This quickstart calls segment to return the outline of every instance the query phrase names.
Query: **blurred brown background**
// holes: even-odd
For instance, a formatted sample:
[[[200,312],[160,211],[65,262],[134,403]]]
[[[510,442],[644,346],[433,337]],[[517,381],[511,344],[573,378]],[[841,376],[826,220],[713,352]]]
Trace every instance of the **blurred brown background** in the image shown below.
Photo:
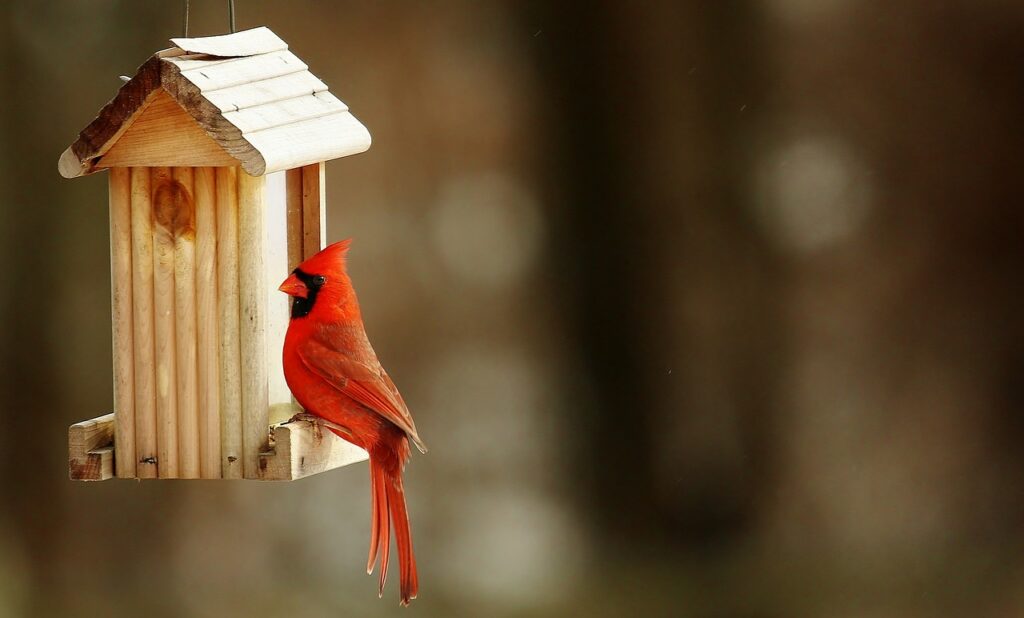
[[[349,105],[375,136],[370,152],[328,164],[329,240],[356,237],[350,265],[378,353],[410,403],[431,453],[412,459],[407,480],[423,591],[407,616],[995,617],[1024,615],[1024,386],[1024,224],[1024,5],[1013,1],[737,0],[718,2],[290,2],[238,1],[238,28],[268,25]],[[369,489],[364,464],[290,484],[113,481],[86,485],[66,481],[66,426],[111,409],[106,179],[102,174],[65,182],[55,171],[58,156],[134,69],[181,30],[181,2],[18,1],[0,8],[0,348],[4,497],[0,513],[0,616],[372,616],[398,613],[394,582],[380,602],[362,568],[369,537]],[[226,2],[193,0],[191,35],[225,32]]]

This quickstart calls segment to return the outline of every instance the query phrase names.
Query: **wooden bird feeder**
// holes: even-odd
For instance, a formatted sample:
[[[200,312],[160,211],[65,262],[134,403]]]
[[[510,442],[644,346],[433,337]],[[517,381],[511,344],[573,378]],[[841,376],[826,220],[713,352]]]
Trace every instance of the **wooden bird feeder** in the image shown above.
[[[130,78],[59,159],[59,172],[67,179],[109,169],[113,334],[114,413],[70,426],[70,477],[79,481],[118,478],[206,478],[291,480],[367,458],[365,452],[304,422],[285,423],[296,411],[281,368],[281,352],[289,315],[288,300],[276,287],[296,265],[325,246],[324,161],[367,151],[370,133],[269,28],[259,28],[223,36],[171,39],[175,47],[156,53]]]

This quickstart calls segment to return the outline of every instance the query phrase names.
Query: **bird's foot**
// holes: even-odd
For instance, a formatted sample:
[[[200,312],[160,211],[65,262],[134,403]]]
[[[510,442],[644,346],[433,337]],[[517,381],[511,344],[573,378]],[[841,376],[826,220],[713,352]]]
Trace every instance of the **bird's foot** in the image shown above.
[[[319,445],[323,439],[323,435],[322,428],[326,421],[320,417],[304,411],[294,415],[287,421],[288,423],[297,422],[308,422],[312,427],[314,440],[314,444]]]
[[[304,411],[296,414],[287,421],[287,423],[304,421],[310,423],[313,429],[315,443],[319,444],[323,438],[322,428],[326,427],[347,436],[351,435],[350,431],[346,428],[321,417]]]

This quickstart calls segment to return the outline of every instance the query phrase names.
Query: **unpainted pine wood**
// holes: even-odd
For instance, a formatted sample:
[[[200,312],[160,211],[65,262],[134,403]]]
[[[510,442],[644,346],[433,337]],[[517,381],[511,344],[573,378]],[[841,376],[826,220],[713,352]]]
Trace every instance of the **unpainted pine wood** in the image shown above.
[[[292,402],[291,394],[284,376],[282,352],[289,320],[290,306],[289,297],[277,288],[289,274],[286,172],[277,172],[266,176],[264,223],[266,248],[265,252],[266,328],[266,350],[268,378],[268,400],[270,405]]]
[[[329,92],[315,92],[306,95],[257,106],[243,108],[223,113],[224,117],[246,134],[289,124],[303,120],[309,120],[332,114],[348,111],[348,107]]]
[[[170,168],[158,167],[151,170],[153,195],[154,299],[154,322],[158,472],[160,478],[179,478],[178,418],[176,354],[175,280],[175,251],[174,232],[180,204],[183,198],[181,188],[172,177]]]
[[[265,177],[238,173],[239,224],[239,271],[241,382],[243,474],[245,478],[258,478],[258,456],[265,446],[269,424],[269,404],[266,335],[266,311],[267,299],[265,263],[265,231],[263,226],[265,202]]]
[[[367,452],[335,435],[327,428],[318,428],[307,421],[286,422],[272,425],[270,429],[272,447],[260,455],[259,479],[271,481],[291,481],[368,459]]]
[[[243,83],[219,90],[210,88],[203,79],[200,85],[189,80],[198,73],[209,73],[204,69],[192,69],[182,73],[169,61],[170,70],[164,77],[163,86],[179,102],[187,102],[189,113],[211,137],[225,148],[249,174],[262,175],[365,151],[370,146],[370,137],[367,129],[346,110],[323,115],[322,110],[312,112],[315,116],[289,118],[276,113],[275,108],[284,106],[285,99],[274,97],[267,103],[268,108],[259,112],[266,116],[275,116],[271,128],[245,133],[225,117],[225,113],[244,108],[231,99],[221,99],[222,93],[235,88],[241,89],[236,94],[248,97],[254,93],[257,98],[264,98],[265,85],[277,79],[272,70],[249,83]],[[210,68],[210,71],[225,70],[232,63],[224,63]],[[311,94],[308,90],[295,95],[301,97]],[[245,58],[233,62],[250,61],[254,58]]]
[[[302,166],[364,152],[371,146],[371,137],[366,128],[349,112],[341,112],[279,126],[261,131],[244,134],[244,140],[262,156],[263,166],[258,173],[265,173]]]
[[[69,426],[69,476],[71,480],[95,481],[108,479],[114,477],[114,456],[115,414],[109,414],[96,418]],[[129,452],[127,457],[134,458],[134,452]]]
[[[290,273],[304,260],[303,217],[303,176],[301,167],[287,170],[286,175],[286,199],[288,268]]]
[[[176,210],[173,221],[175,301],[175,343],[177,391],[179,478],[194,479],[200,476],[197,350],[198,344],[197,329],[196,282],[196,218],[194,192],[194,167],[174,167],[172,173],[176,188]]]
[[[221,478],[220,408],[219,403],[218,323],[216,205],[216,167],[196,167],[194,186],[196,233],[196,257],[197,363],[197,394],[198,398],[200,474],[201,478]]]
[[[241,363],[239,334],[240,330],[239,289],[238,186],[239,169],[235,167],[221,167],[216,170],[217,243],[219,332],[219,365],[221,436],[221,473],[223,478],[237,479],[243,477],[242,440]]]
[[[163,61],[157,56],[153,56],[142,65],[132,79],[123,85],[112,100],[100,110],[97,116],[80,134],[79,138],[61,155],[58,165],[59,171],[64,178],[73,178],[95,171],[95,159],[109,149],[132,123],[133,119],[144,109],[161,85]]]
[[[154,322],[154,239],[153,230],[152,187],[150,169],[145,167],[130,168],[131,188],[131,227],[134,371],[135,417],[135,443],[134,457],[137,478],[157,478],[158,472]],[[133,456],[131,452],[120,450],[118,457],[119,461]]]
[[[177,67],[181,77],[187,80],[203,91],[212,91],[307,70],[308,66],[287,49],[264,54],[234,58],[225,62],[217,62],[206,66],[183,69]],[[173,65],[177,65],[178,59],[171,58],[164,61]]]
[[[199,68],[208,67],[234,60],[234,57],[212,57],[208,54],[194,53],[182,53],[175,56],[166,56],[166,58],[173,58],[173,64],[181,71],[186,71],[195,68]]]
[[[184,51],[191,53],[207,54],[213,56],[225,57],[246,56],[261,54],[287,49],[288,45],[267,27],[263,26],[225,35],[196,38],[172,38],[171,42]]]
[[[323,161],[302,167],[303,205],[303,234],[304,258],[308,258],[314,255],[325,247],[325,165]]]
[[[261,80],[256,88],[251,83],[202,93],[212,107],[213,111],[223,114],[254,107],[271,105],[294,98],[327,91],[327,86],[307,70],[267,79]]]
[[[96,164],[98,168],[125,166],[216,166],[233,165],[237,162],[223,148],[210,138],[187,112],[163,90],[158,90],[151,101]]]
[[[117,475],[126,478],[132,478],[136,476],[135,455],[135,427],[132,277],[131,190],[131,171],[127,168],[111,169],[108,186],[110,222],[112,333],[113,355],[115,434],[117,451],[126,455],[117,461]]]

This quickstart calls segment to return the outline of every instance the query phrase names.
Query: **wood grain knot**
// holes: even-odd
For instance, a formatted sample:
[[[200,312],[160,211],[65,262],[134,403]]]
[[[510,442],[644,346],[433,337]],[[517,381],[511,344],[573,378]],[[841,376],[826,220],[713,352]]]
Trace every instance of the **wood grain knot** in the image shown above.
[[[195,235],[195,209],[193,197],[186,187],[175,179],[167,179],[162,181],[154,188],[153,207],[154,222],[175,237]]]

